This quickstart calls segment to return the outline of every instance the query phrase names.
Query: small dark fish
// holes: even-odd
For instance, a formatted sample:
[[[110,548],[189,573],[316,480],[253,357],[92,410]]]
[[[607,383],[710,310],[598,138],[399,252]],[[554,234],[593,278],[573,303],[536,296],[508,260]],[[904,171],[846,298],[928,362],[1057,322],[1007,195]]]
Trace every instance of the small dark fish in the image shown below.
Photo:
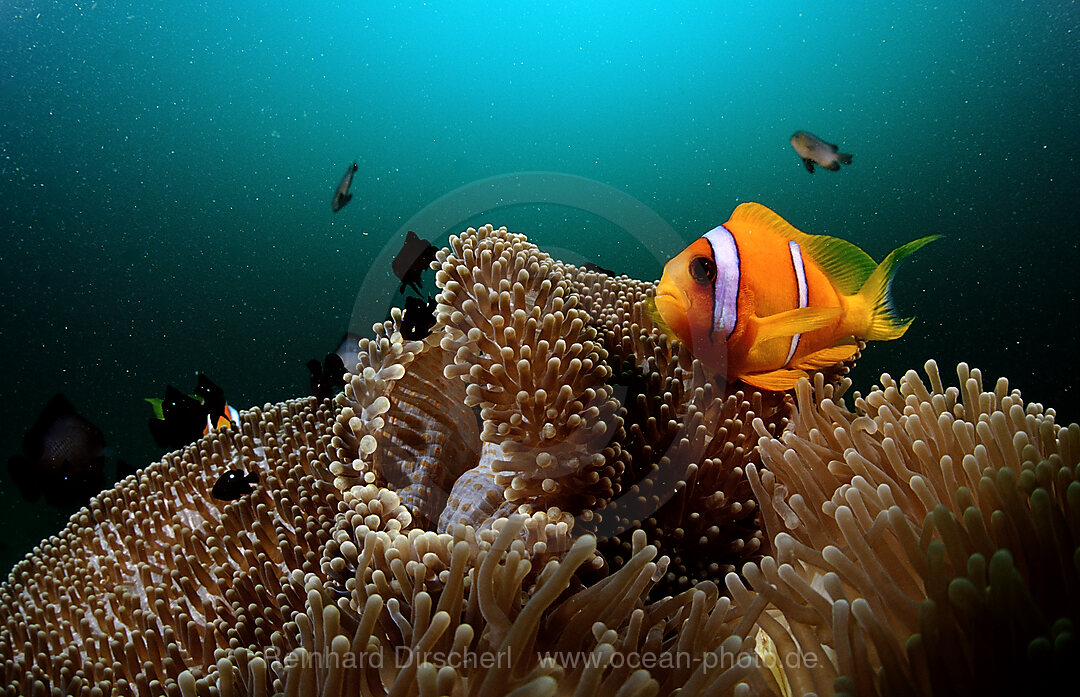
[[[167,386],[164,399],[146,398],[155,411],[155,416],[149,420],[149,428],[157,444],[168,451],[183,447],[210,431],[237,427],[240,418],[237,410],[227,404],[222,389],[212,382],[205,374],[199,373],[194,395],[186,395],[171,385]]]
[[[803,162],[806,168],[810,173],[814,173],[814,163],[833,171],[838,171],[841,164],[848,165],[852,163],[853,154],[838,152],[838,146],[826,142],[809,132],[800,130],[791,135],[790,143]]]
[[[204,408],[208,416],[215,418],[226,413],[227,407],[225,396],[223,390],[209,379],[204,373],[197,373],[197,383],[194,394],[197,399],[201,401]]]
[[[311,393],[321,401],[336,394],[344,389],[344,377],[346,370],[342,358],[336,353],[328,353],[321,364],[317,359],[311,359],[306,364],[310,374],[310,385]]]
[[[401,330],[402,336],[409,340],[417,340],[427,338],[436,322],[435,312],[437,305],[436,301],[433,297],[426,302],[409,295],[405,301],[405,307],[403,313]]]
[[[353,197],[349,192],[353,177],[358,168],[358,164],[355,160],[342,177],[332,199],[332,208],[335,213],[341,210]]]
[[[183,447],[198,438],[205,426],[206,414],[202,404],[194,397],[184,394],[171,385],[167,385],[164,398],[160,403],[161,415],[149,420],[149,427],[156,443],[165,450],[173,450]]]
[[[617,274],[613,271],[591,262],[582,263],[582,268],[593,272],[602,273],[615,278]]]
[[[406,285],[412,287],[417,293],[421,293],[422,283],[422,274],[436,258],[436,248],[426,240],[422,240],[412,231],[408,231],[404,244],[392,263],[393,272],[401,281],[399,292],[404,293]]]
[[[234,501],[250,493],[259,481],[259,475],[254,472],[248,473],[243,470],[227,470],[215,483],[212,488],[211,493],[214,498],[221,501]]]
[[[104,468],[106,452],[105,440],[101,430],[79,414],[65,396],[59,393],[52,397],[23,438],[23,454],[11,457],[8,462],[9,472],[26,500],[34,501],[44,493],[47,503],[59,507],[77,506],[85,502],[105,486]]]

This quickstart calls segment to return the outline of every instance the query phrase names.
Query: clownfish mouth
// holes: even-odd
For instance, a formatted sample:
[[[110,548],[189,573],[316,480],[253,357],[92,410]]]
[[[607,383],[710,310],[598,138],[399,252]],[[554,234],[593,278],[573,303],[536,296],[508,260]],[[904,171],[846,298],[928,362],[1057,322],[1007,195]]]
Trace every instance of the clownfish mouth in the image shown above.
[[[655,293],[655,301],[661,314],[667,314],[664,309],[679,311],[685,311],[686,307],[686,301],[685,294],[680,291],[674,284],[662,282],[658,286]]]
[[[657,309],[662,316],[672,316],[672,311],[678,311],[682,309],[682,304],[677,297],[671,294],[656,294],[655,301]]]

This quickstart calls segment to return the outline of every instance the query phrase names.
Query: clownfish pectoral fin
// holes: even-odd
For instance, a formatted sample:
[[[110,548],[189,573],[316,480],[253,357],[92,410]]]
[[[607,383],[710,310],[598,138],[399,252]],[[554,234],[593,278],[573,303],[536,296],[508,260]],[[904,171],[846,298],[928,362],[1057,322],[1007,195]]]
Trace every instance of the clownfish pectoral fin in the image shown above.
[[[670,327],[662,317],[656,305],[655,298],[649,297],[644,302],[644,314],[651,320],[655,327],[672,339],[676,339],[676,336]]]
[[[858,350],[857,344],[852,341],[843,343],[814,352],[803,357],[791,367],[806,370],[812,370],[829,367],[850,359]]]
[[[764,317],[753,317],[751,321],[755,329],[753,336],[754,342],[762,342],[777,338],[789,337],[819,329],[838,317],[842,309],[838,307],[805,307],[782,312]]]
[[[742,375],[738,378],[748,385],[765,391],[782,392],[792,389],[800,379],[807,378],[808,374],[804,370],[792,369],[780,369],[772,371]]]

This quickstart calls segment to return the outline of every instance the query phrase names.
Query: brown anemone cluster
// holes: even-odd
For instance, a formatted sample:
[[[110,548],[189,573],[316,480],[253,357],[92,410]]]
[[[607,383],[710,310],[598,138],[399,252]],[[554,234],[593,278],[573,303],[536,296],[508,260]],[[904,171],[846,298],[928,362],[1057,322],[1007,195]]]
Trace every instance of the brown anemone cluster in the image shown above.
[[[928,385],[912,373],[849,399],[844,365],[816,375],[790,395],[744,392],[717,384],[685,350],[653,326],[646,307],[652,284],[586,271],[552,259],[518,235],[487,227],[457,236],[438,256],[439,320],[427,339],[405,339],[398,310],[360,343],[358,361],[337,401],[298,400],[243,412],[238,432],[215,432],[103,492],[17,566],[0,590],[0,690],[9,695],[423,695],[637,695],[970,694],[1048,688],[1075,666],[1080,556],[1080,426],[1060,427],[1051,411],[1026,403],[1002,380],[987,390],[978,371],[959,366],[959,387],[945,387],[934,363],[927,363]],[[260,474],[254,492],[228,504],[211,498],[212,484],[229,468]]]
[[[853,412],[841,400],[843,390],[800,383],[791,428],[775,439],[758,423],[764,467],[747,466],[776,554],[727,577],[727,586],[735,603],[746,608],[764,597],[775,610],[759,616],[759,624],[782,658],[782,678],[796,695],[809,692],[868,695],[904,694],[1034,694],[1074,683],[1080,650],[1075,627],[1080,617],[1080,426],[1058,426],[1053,411],[1024,401],[1002,378],[991,389],[983,385],[980,371],[958,365],[959,387],[945,387],[935,362],[925,365],[929,385],[911,370],[898,381],[884,374],[881,386],[863,397],[855,394]]]
[[[440,348],[454,355],[446,374],[466,381],[466,405],[480,408],[484,454],[481,463],[494,475],[485,490],[495,490],[510,505],[527,502],[540,508],[552,503],[593,508],[599,500],[610,497],[615,469],[606,462],[618,456],[618,443],[607,449],[620,423],[615,414],[618,406],[606,381],[612,372],[606,363],[607,353],[561,268],[522,235],[485,227],[473,234],[450,238],[450,248],[438,254],[439,315],[436,327],[444,330]],[[475,522],[465,509],[473,495],[460,487],[451,493],[453,508],[443,519],[447,522]]]
[[[776,433],[783,429],[789,407],[783,395],[736,391],[728,395],[690,354],[655,327],[647,311],[653,284],[582,269],[553,259],[521,235],[488,226],[451,237],[449,246],[437,253],[438,311],[433,334],[420,342],[403,337],[400,314],[374,327],[375,337],[360,341],[359,364],[348,382],[333,440],[331,469],[341,490],[363,482],[394,488],[420,528],[445,533],[456,523],[484,529],[512,514],[541,515],[561,531],[559,539],[546,542],[545,553],[562,554],[575,534],[596,534],[599,553],[588,568],[617,567],[630,557],[633,530],[641,530],[671,562],[655,593],[681,592],[704,580],[721,581],[726,573],[764,554],[768,546],[757,520],[757,506],[743,467],[759,460],[752,423],[758,418]]]
[[[280,632],[306,601],[301,588],[288,575],[318,571],[320,555],[342,503],[339,492],[327,483],[319,459],[326,449],[333,420],[329,404],[306,399],[245,411],[237,432],[216,432],[150,466],[94,498],[58,535],[45,540],[18,565],[2,588],[0,651],[6,695],[175,694],[184,670],[203,675],[216,664],[219,652],[233,646],[258,646],[290,651],[295,643]],[[232,503],[219,502],[209,494],[215,482],[228,468],[259,473],[259,483],[252,494]]]

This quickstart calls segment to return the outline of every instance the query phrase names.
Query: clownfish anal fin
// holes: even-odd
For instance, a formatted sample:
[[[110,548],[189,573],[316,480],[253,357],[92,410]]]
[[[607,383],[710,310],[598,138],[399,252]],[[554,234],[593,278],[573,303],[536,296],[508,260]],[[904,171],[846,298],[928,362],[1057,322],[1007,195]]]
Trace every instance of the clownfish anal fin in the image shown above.
[[[838,317],[841,313],[841,307],[805,307],[782,312],[764,317],[752,317],[751,321],[756,331],[753,336],[755,343],[762,342],[777,338],[789,337],[819,329]]]
[[[800,379],[809,377],[805,371],[796,369],[779,369],[763,373],[756,373],[739,376],[740,380],[752,387],[762,390],[776,392],[782,392],[792,389]]]
[[[857,353],[858,347],[854,340],[850,340],[830,347],[828,347],[802,357],[792,368],[811,370],[830,367],[849,359]]]

